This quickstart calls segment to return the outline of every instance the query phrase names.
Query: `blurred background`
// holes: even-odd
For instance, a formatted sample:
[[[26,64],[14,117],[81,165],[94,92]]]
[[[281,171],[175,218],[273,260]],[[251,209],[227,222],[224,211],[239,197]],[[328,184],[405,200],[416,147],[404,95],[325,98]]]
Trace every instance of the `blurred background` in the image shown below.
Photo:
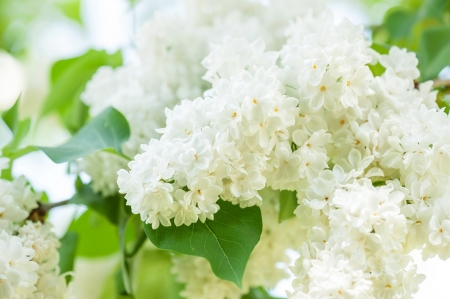
[[[36,117],[52,87],[52,66],[58,61],[80,56],[93,49],[113,57],[117,51],[121,51],[123,63],[135,61],[133,37],[139,27],[157,11],[182,11],[182,1],[170,0],[0,0],[0,112],[9,109],[20,94],[20,118],[32,118],[32,133],[23,142],[29,144],[56,145],[68,138],[72,128],[77,129],[77,122],[67,123],[55,113],[49,113],[37,123]],[[450,30],[441,29],[450,24],[449,4],[442,10],[442,0],[329,0],[328,4],[338,19],[347,18],[353,22],[364,24],[366,37],[380,44],[395,44],[416,52],[420,59],[427,60],[430,52],[440,59],[421,66],[424,79],[450,79]],[[50,201],[55,202],[70,198],[74,193],[75,175],[69,174],[67,164],[54,164],[43,153],[34,152],[16,161],[13,171],[14,176],[25,175],[37,191],[46,192]],[[112,254],[107,257],[92,259],[80,258],[76,260],[74,288],[79,298],[92,299],[100,298],[102,291],[101,285],[110,283],[110,274],[117,266],[118,256]],[[434,259],[422,262],[419,254],[412,254],[420,272],[428,276],[415,298],[424,299],[433,298],[440,299],[449,298],[450,288],[447,281],[450,276],[450,263]],[[73,215],[83,212],[81,207],[65,206],[52,210],[50,217],[59,236],[63,236]],[[284,290],[290,288],[290,280],[285,280],[272,293],[284,297]],[[66,115],[66,119],[76,119],[81,115],[86,115],[86,107],[79,107],[80,115]],[[440,34],[434,36],[436,29]],[[96,70],[95,62],[91,67]],[[73,82],[81,79],[74,77]],[[113,64],[122,62],[114,60]],[[448,99],[443,95],[442,101]]]

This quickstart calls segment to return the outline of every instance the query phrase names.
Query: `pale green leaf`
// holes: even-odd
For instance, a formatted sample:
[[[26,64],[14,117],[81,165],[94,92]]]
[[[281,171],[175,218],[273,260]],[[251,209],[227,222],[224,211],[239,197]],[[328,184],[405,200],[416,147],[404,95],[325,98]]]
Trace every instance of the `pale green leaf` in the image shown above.
[[[297,207],[298,206],[297,201],[296,191],[282,190],[279,194],[279,202],[280,206],[279,213],[279,222],[286,220],[295,216],[294,212]]]
[[[94,118],[82,128],[66,143],[57,147],[37,147],[45,153],[50,159],[56,163],[61,163],[71,161],[94,153],[101,150],[107,150],[118,153],[122,153],[122,145],[129,139],[130,133],[130,129],[128,123],[123,115],[114,108],[110,107],[105,110]]]
[[[70,225],[69,230],[78,234],[78,243],[76,253],[77,256],[92,258],[107,256],[115,253],[119,251],[119,240],[116,226],[112,225],[105,217],[97,213],[89,209],[84,213]]]

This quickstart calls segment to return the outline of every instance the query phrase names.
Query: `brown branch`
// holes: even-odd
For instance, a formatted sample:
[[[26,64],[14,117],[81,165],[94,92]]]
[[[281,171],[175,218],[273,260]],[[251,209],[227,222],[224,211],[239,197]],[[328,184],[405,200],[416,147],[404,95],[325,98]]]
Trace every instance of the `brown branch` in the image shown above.
[[[450,79],[443,80],[439,79],[437,79],[433,81],[433,87],[435,88],[445,86],[450,86]]]
[[[40,221],[40,222],[44,223],[45,219],[45,217],[51,209],[57,207],[67,205],[69,202],[69,200],[63,200],[63,201],[52,203],[44,203],[38,202],[38,207],[32,210],[29,215],[27,219],[27,220],[31,220],[34,222]]]

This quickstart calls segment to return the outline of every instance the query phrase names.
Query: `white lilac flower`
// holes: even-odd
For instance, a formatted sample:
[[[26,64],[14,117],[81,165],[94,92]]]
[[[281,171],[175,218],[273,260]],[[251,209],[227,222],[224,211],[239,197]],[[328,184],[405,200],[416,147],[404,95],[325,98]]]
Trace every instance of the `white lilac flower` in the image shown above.
[[[31,295],[36,289],[35,285],[38,280],[37,270],[40,266],[32,260],[35,254],[34,250],[23,245],[23,239],[19,237],[11,235],[2,229],[0,232],[0,292],[1,298],[10,299],[20,296],[26,297]]]
[[[40,196],[31,191],[31,187],[27,185],[25,177],[20,177],[12,181],[0,179],[0,228],[12,233],[13,225],[15,223],[22,223],[29,215],[31,210],[38,207],[37,201]]]
[[[415,54],[393,47],[387,56],[375,53],[364,39],[362,27],[345,20],[335,26],[331,11],[313,10],[299,15],[286,27],[287,38],[274,48],[275,43],[267,47],[264,34],[249,40],[242,36],[232,36],[215,42],[202,64],[207,69],[201,74],[211,85],[201,98],[195,95],[166,110],[166,127],[157,131],[162,134],[160,139],[147,140],[128,167],[119,171],[118,184],[132,210],[155,229],[162,225],[186,225],[213,218],[220,200],[226,200],[243,207],[261,204],[264,213],[264,188],[296,191],[298,200],[297,215],[298,227],[290,229],[297,234],[301,255],[292,270],[296,278],[291,298],[411,298],[422,279],[407,254],[413,249],[422,248],[424,259],[436,255],[442,258],[450,258],[450,151],[449,118],[435,103],[436,92],[431,91],[431,83],[422,83],[417,89],[413,80],[419,76]],[[230,298],[239,297],[242,293],[232,285],[218,281],[201,258],[179,258],[174,270],[181,281],[188,284],[183,294],[190,298],[210,298],[207,289],[210,283],[218,283],[217,291]],[[206,17],[197,23],[207,27],[210,22],[208,11],[224,9],[219,18],[224,20],[230,7],[225,4],[211,5],[210,10],[200,12],[191,7],[189,14]],[[376,57],[386,69],[382,75],[374,76],[368,66]],[[181,268],[192,262],[195,266],[194,276]],[[248,6],[242,4],[238,18],[249,14]],[[184,80],[175,76],[177,69],[167,75],[174,80]],[[268,281],[258,283],[270,286]]]
[[[68,292],[65,276],[60,274],[59,261],[59,255],[58,248],[61,246],[55,234],[51,230],[52,226],[48,223],[43,224],[39,222],[35,222],[27,221],[27,223],[19,229],[18,234],[23,240],[23,246],[34,250],[34,255],[32,259],[39,267],[36,271],[39,278],[35,285],[36,289],[33,294],[34,298],[63,299]]]
[[[90,107],[90,115],[94,116],[110,105],[122,113],[130,124],[131,132],[130,140],[124,144],[123,150],[126,155],[132,157],[141,152],[140,145],[160,136],[156,131],[165,125],[164,109],[173,107],[186,99],[193,99],[202,95],[219,77],[228,78],[245,67],[259,66],[262,58],[265,62],[264,67],[273,65],[278,56],[277,52],[264,52],[264,47],[277,48],[286,41],[284,33],[290,19],[308,12],[300,5],[287,9],[292,0],[274,1],[271,8],[251,0],[212,3],[202,0],[185,0],[187,14],[157,14],[140,29],[136,38],[137,51],[140,61],[134,65],[128,65],[113,69],[109,67],[101,67],[89,82],[81,96],[82,101]],[[93,190],[106,196],[114,194],[118,190],[115,185],[117,169],[125,168],[125,160],[108,153],[96,153],[78,164],[78,171],[83,171],[92,177]],[[171,133],[191,134],[193,123],[187,122],[181,115],[179,127],[180,131]],[[227,107],[234,119],[239,119],[240,114],[231,107]],[[233,134],[238,134],[241,128],[233,127]],[[318,3],[313,5],[318,9],[323,5]],[[273,18],[274,11],[278,11],[277,18]],[[252,41],[261,38],[251,44],[245,38]],[[213,51],[207,58],[210,47]],[[174,113],[180,113],[175,108]],[[208,70],[206,76],[205,66]],[[227,42],[222,42],[225,37]]]

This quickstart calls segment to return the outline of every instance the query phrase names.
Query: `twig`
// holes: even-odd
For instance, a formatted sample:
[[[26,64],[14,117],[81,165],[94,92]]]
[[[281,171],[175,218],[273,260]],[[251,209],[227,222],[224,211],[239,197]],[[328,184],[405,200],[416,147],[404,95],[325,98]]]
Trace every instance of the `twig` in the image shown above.
[[[433,81],[433,86],[434,88],[439,87],[446,86],[450,86],[450,79],[443,80],[437,79]]]
[[[39,221],[43,223],[45,221],[45,217],[49,211],[53,208],[66,205],[70,203],[70,201],[68,200],[63,200],[63,201],[52,203],[44,203],[38,202],[38,206],[37,208],[32,210],[29,215],[27,219],[35,222]]]

